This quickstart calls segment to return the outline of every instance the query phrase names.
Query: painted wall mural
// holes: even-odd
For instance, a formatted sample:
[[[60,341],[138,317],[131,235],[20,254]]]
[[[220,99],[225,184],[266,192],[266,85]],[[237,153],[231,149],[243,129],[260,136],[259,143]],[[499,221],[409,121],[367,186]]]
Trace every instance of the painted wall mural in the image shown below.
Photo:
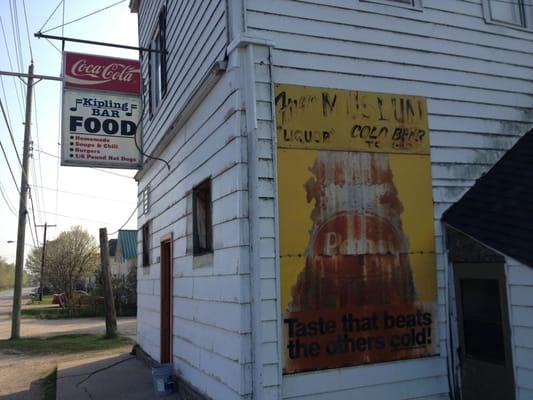
[[[426,103],[425,98],[276,84],[276,110],[278,145],[278,183],[280,218],[281,305],[284,339],[284,373],[289,373],[430,356],[438,353],[436,304],[437,296],[430,167]]]

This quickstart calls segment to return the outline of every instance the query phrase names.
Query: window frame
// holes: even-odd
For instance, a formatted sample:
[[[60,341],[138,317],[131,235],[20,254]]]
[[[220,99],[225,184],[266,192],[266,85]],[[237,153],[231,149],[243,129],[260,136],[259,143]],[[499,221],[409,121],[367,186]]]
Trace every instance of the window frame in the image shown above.
[[[515,23],[503,21],[496,19],[492,17],[491,0],[482,0],[482,6],[484,19],[487,24],[492,24],[520,30],[531,31],[533,30],[533,10],[531,13],[531,20],[528,20],[528,17],[525,8],[526,5],[523,0],[516,0],[520,8],[520,13],[521,19],[520,23]]]
[[[193,216],[193,228],[192,232],[193,236],[193,256],[199,256],[213,253],[213,210],[212,187],[212,179],[209,177],[194,187],[192,191],[192,202],[193,208],[192,212]],[[208,189],[208,196],[206,203],[207,209],[205,212],[205,239],[206,245],[201,247],[198,229],[199,220],[198,219],[199,191]]]
[[[150,210],[150,185],[148,185],[141,191],[140,196],[140,203],[141,211],[142,209],[141,215],[145,215],[149,214]]]
[[[155,52],[150,51],[148,58],[148,77],[149,85],[148,89],[150,117],[155,114],[167,92],[167,68],[166,35],[166,7],[163,6],[158,16],[157,23],[152,33],[148,46],[150,50],[156,50]]]
[[[151,263],[150,251],[151,233],[150,225],[152,224],[148,220],[142,227],[142,267],[150,267]]]
[[[422,11],[423,7],[423,0],[410,0],[412,4],[407,4],[400,1],[402,0],[358,0],[359,3],[374,3],[379,4],[406,9]]]

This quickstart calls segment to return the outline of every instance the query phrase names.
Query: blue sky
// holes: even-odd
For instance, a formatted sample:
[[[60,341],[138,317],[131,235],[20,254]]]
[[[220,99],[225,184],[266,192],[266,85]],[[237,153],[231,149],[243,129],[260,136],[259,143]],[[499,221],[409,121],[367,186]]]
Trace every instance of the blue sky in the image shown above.
[[[58,145],[60,125],[61,87],[60,82],[42,80],[35,85],[32,128],[33,156],[31,160],[29,177],[33,200],[36,224],[56,224],[57,228],[49,228],[48,239],[52,239],[61,232],[75,225],[81,225],[97,238],[99,227],[107,227],[109,234],[121,227],[135,209],[137,185],[133,179],[134,171],[117,169],[101,171],[89,168],[69,167],[60,167],[56,157],[61,153]],[[61,42],[35,38],[34,33],[40,30],[44,32],[65,22],[65,26],[45,32],[52,35],[137,46],[137,15],[130,13],[127,0],[94,15],[73,23],[69,22],[116,3],[118,0],[66,0],[62,3],[58,0],[0,0],[1,29],[0,34],[0,71],[27,72],[32,54],[35,74],[59,76],[61,69]],[[16,244],[6,242],[17,240],[17,217],[19,197],[4,156],[0,153],[0,189],[4,195],[0,194],[0,256],[14,263]],[[17,149],[21,157],[24,129],[23,125],[26,93],[25,85],[17,78],[2,76],[0,84],[0,98],[7,112]],[[106,55],[128,58],[139,58],[135,51],[65,42],[65,50],[86,53]],[[21,170],[5,121],[0,113],[0,140],[6,152],[18,186],[20,184]],[[26,229],[26,255],[35,244],[42,245],[43,233],[42,228],[33,229],[33,213],[29,212],[28,220],[32,219],[31,236],[29,224]],[[136,229],[136,214],[124,228]]]

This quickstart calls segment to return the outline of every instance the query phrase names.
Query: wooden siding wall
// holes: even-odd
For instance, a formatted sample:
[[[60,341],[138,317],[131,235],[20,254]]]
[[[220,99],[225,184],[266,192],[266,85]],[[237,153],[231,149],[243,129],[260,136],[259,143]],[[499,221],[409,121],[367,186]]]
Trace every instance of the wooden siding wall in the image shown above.
[[[226,0],[191,1],[159,0],[141,1],[141,7],[139,11],[140,45],[148,47],[156,27],[160,10],[166,4],[167,14],[167,65],[168,85],[167,92],[159,106],[149,116],[149,88],[147,84],[148,74],[148,54],[144,53],[142,60],[142,72],[144,81],[144,89],[143,149],[146,153],[150,153],[170,126],[173,120],[185,105],[189,96],[213,64],[213,63],[224,59],[227,42],[226,5]]]
[[[228,72],[221,79],[165,150],[161,157],[171,164],[170,172],[162,163],[155,163],[143,177],[139,185],[139,195],[146,186],[150,185],[150,213],[139,217],[139,227],[151,220],[151,266],[138,269],[138,342],[155,359],[159,359],[160,241],[162,236],[173,233],[173,362],[178,372],[188,381],[213,398],[242,399],[250,393],[251,371],[250,303],[248,262],[247,183],[246,159],[242,158],[245,141],[241,134],[240,96],[235,84],[235,74]],[[214,256],[192,256],[192,188],[208,177],[212,178]],[[142,242],[139,236],[139,254],[141,254]]]
[[[533,72],[533,35],[528,31],[484,23],[481,0],[423,0],[423,9],[419,10],[355,0],[248,0],[246,21],[249,35],[271,40],[274,44],[270,57],[272,82],[424,96],[428,99],[432,168],[438,279],[440,357],[302,374],[277,378],[267,372],[281,369],[278,358],[270,357],[262,384],[274,393],[274,385],[281,385],[283,398],[329,399],[378,398],[415,399],[433,399],[448,398],[447,358],[448,351],[447,300],[447,264],[443,252],[443,232],[440,220],[443,211],[459,198],[533,123]],[[274,165],[265,163],[263,173],[266,177],[274,174]],[[257,73],[258,85],[267,84]],[[264,299],[271,309],[275,304],[269,304],[266,289]],[[263,338],[265,348],[274,344]],[[263,61],[256,69],[267,67]]]
[[[533,284],[533,269],[515,260],[508,258],[506,265],[506,270],[508,290],[508,302],[510,310],[509,314],[512,333],[513,358],[515,367],[515,381],[517,388],[517,400],[526,400],[533,399]]]

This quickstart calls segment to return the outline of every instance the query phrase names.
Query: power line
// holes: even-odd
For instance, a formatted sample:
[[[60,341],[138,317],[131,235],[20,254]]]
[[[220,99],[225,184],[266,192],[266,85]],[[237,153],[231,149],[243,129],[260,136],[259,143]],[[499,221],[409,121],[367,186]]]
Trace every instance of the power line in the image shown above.
[[[127,0],[121,0],[108,6],[93,12],[81,17],[74,20],[68,22],[64,22],[60,25],[54,27],[40,32],[43,33],[49,32],[57,28],[61,28],[68,25],[79,21],[89,17],[106,10],[126,1]]]
[[[46,214],[69,219],[82,221],[91,222],[102,224],[107,224],[110,222],[108,221],[102,221],[89,219],[80,217],[76,217],[57,213],[56,212],[52,212],[40,210],[37,210],[40,212]]]
[[[35,111],[34,115],[36,136],[37,145],[40,149],[40,140],[39,127],[38,120],[39,120],[38,116],[38,112],[36,98],[36,92],[34,92],[33,100],[34,102],[34,111]],[[41,157],[38,158],[39,172],[39,176],[41,185],[45,184],[43,183],[42,168]],[[45,208],[45,203],[43,191],[42,190],[40,191],[41,197],[41,201],[42,207],[40,206],[39,208]],[[32,157],[33,161],[34,168],[35,170],[35,157]],[[37,180],[35,177],[35,181],[37,182]],[[41,220],[42,222],[42,217]]]
[[[6,54],[9,62],[10,68],[12,71],[14,70],[12,61],[7,40],[7,36],[5,32],[4,25],[1,16],[0,17],[0,26],[2,31],[4,42],[4,43],[6,50]],[[15,93],[17,98],[21,119],[23,119],[22,103],[20,95],[20,93],[15,89]],[[15,88],[17,85],[17,82],[15,76],[13,76],[13,80]]]
[[[35,185],[32,185],[32,187],[40,188],[40,189],[52,191],[59,191],[57,192],[73,195],[84,197],[91,198],[116,202],[124,203],[124,200],[120,200],[103,197],[86,194],[82,193],[67,191],[57,189],[53,188]]]
[[[31,205],[31,210],[34,227],[37,241],[37,245],[39,242],[37,230],[37,224],[35,214],[35,206],[33,202],[33,198],[30,186],[28,185],[28,193]],[[30,223],[30,232],[31,230],[31,221],[29,221]]]
[[[4,108],[3,103],[0,98],[0,106],[6,125],[9,134],[16,154],[18,160],[20,165],[22,166],[22,164],[20,156],[17,148],[16,145],[12,131]]]
[[[105,170],[100,168],[94,167],[88,167],[91,168],[91,169],[106,173],[125,178],[130,179],[132,179],[133,178],[129,176]],[[56,155],[50,153],[39,149],[35,149],[33,150],[54,158],[60,159],[60,157]]]
[[[39,31],[43,31],[42,30],[45,26],[50,20],[61,5],[62,4],[64,3],[64,0],[60,0],[60,2],[58,4],[47,19],[39,30]]]
[[[16,180],[8,158],[3,145],[2,144],[1,140],[0,143],[0,147],[1,149],[7,164],[9,170],[14,183],[18,193],[20,194],[20,190],[19,188]]]
[[[30,38],[29,26],[28,21],[26,8],[25,1],[26,0],[22,0],[23,5],[23,9],[24,13],[26,30],[28,42],[28,45],[30,53],[31,58],[31,62],[33,62],[33,55],[31,43]]]
[[[10,202],[5,190],[0,181],[0,193],[4,200],[10,212],[15,216],[17,216],[16,212],[14,211],[14,207]]]
[[[110,233],[110,235],[114,235],[115,234],[120,230],[124,228],[124,226],[128,223],[135,213],[139,207],[140,206],[140,202],[135,208],[128,218],[122,225],[121,227],[114,232]]]
[[[18,18],[16,8],[16,3],[10,0],[9,5],[10,3],[10,12],[13,36],[13,39],[15,43],[15,57],[18,67],[17,71],[22,71],[23,60],[22,55],[22,50],[20,42],[20,31],[18,22]],[[24,99],[24,89],[21,84],[19,86],[20,91]]]

